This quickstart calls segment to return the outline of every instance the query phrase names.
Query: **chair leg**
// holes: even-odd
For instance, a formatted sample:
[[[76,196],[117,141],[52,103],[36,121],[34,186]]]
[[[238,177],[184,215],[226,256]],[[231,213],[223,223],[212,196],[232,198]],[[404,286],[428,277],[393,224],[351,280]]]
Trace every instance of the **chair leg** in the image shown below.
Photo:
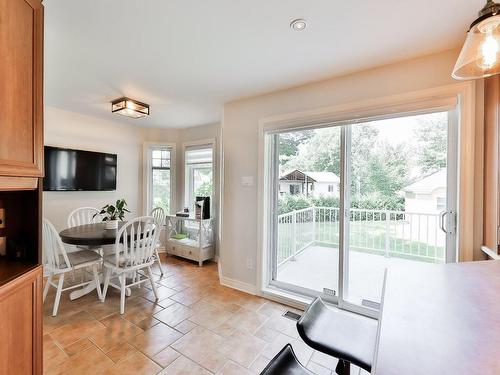
[[[154,281],[152,272],[150,267],[149,265],[146,269],[148,277],[151,283],[152,289],[155,296],[155,300],[157,300],[159,299],[157,287],[155,282]]]
[[[125,306],[125,288],[126,290],[125,284],[126,280],[125,273],[124,275],[123,273],[119,275],[120,287],[120,314],[122,315],[124,314]]]
[[[50,289],[50,284],[52,281],[53,273],[49,273],[49,275],[46,282],[43,293],[43,302],[44,302],[48,293],[49,287]]]
[[[53,310],[53,314],[51,315],[55,317],[57,314],[60,301],[60,299],[62,291],[64,279],[64,274],[60,274],[58,282],[58,286],[57,288],[55,300]]]
[[[339,375],[350,375],[350,367],[351,367],[349,362],[342,360],[339,359],[338,363],[336,367],[335,372]]]
[[[97,266],[97,264],[94,264],[92,267],[93,272],[94,280],[96,287],[97,292],[99,301],[100,300],[102,300],[102,296],[100,282]]]
[[[155,249],[156,260],[157,260],[161,275],[162,277],[164,274],[163,267],[161,263],[161,258],[160,260],[159,254],[157,249]]]
[[[104,267],[104,282],[101,300],[102,303],[103,301],[104,303],[107,292],[111,275],[111,269],[106,267]]]

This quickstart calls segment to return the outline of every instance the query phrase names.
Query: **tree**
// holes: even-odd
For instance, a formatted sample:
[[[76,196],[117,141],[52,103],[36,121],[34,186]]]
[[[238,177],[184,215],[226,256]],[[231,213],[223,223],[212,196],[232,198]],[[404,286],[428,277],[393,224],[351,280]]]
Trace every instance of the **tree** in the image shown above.
[[[418,146],[416,150],[417,160],[417,164],[424,174],[430,174],[438,171],[447,166],[447,128],[448,124],[447,113],[436,113],[419,117],[417,119],[418,126],[413,130],[416,138]]]
[[[278,153],[280,156],[280,164],[284,164],[293,157],[297,155],[299,150],[299,146],[309,139],[313,134],[313,130],[305,130],[293,132],[283,133],[279,135]]]

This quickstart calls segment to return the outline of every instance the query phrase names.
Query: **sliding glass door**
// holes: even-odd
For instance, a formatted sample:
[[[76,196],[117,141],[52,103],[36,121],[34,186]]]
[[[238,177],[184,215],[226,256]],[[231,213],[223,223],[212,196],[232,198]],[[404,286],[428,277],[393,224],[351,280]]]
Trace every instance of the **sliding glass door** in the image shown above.
[[[363,312],[375,311],[379,307],[384,270],[393,267],[403,267],[417,262],[428,263],[441,263],[454,261],[456,256],[457,132],[456,110],[452,108],[446,111],[394,116],[364,122],[356,121],[309,127],[298,130],[276,131],[267,135],[270,172],[268,187],[271,205],[269,286],[308,296],[320,295],[328,299]]]

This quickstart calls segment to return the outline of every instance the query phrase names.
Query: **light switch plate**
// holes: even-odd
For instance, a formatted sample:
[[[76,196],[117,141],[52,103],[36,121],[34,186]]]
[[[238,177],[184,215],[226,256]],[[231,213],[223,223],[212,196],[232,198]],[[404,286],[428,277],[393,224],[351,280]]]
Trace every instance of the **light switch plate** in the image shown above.
[[[6,241],[7,243],[6,237],[0,237],[0,256],[5,256],[6,254]]]
[[[0,228],[5,228],[5,210],[4,208],[0,208]]]

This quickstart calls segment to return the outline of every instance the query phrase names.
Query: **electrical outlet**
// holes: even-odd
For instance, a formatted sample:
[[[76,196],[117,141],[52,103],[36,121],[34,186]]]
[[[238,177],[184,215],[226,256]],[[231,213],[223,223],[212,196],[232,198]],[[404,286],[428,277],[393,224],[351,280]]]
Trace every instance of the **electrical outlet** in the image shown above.
[[[0,228],[5,228],[5,210],[4,208],[0,208]]]
[[[251,258],[247,258],[247,269],[253,269],[253,260]]]

